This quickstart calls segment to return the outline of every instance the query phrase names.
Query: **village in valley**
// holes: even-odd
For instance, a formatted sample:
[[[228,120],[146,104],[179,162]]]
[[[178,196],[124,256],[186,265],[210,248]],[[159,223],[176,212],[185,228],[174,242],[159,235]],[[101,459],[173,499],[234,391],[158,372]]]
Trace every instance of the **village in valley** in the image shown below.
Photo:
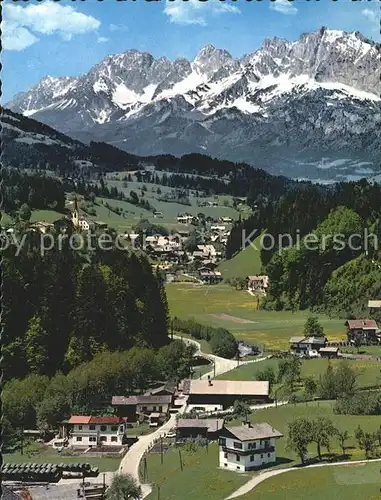
[[[381,82],[380,2],[191,0],[137,1],[14,0],[2,3],[3,102],[1,108],[1,205],[0,210],[2,403],[1,407],[2,499],[7,500],[370,500],[381,499]]]
[[[259,264],[258,250],[249,245],[230,260],[226,260],[226,247],[234,222],[250,213],[244,199],[231,201],[230,216],[217,214],[220,207],[224,213],[230,204],[226,201],[221,207],[218,195],[211,201],[203,201],[202,193],[197,193],[196,214],[181,212],[169,219],[163,211],[152,210],[149,216],[139,216],[134,227],[124,228],[123,211],[115,221],[111,201],[70,193],[66,197],[67,215],[54,221],[36,220],[28,224],[27,232],[41,235],[70,233],[78,236],[110,234],[119,237],[123,250],[144,253],[154,273],[159,273],[166,289],[170,311],[169,337],[188,357],[182,373],[164,380],[155,377],[130,391],[106,392],[108,399],[93,403],[86,414],[72,413],[42,429],[22,429],[22,439],[13,451],[5,455],[2,478],[18,498],[76,498],[103,498],[116,472],[133,477],[142,498],[169,498],[171,494],[180,495],[177,482],[182,475],[195,483],[195,491],[201,491],[208,471],[219,484],[211,498],[249,498],[250,492],[259,489],[264,478],[290,471],[300,465],[333,465],[352,460],[366,461],[379,455],[380,424],[377,416],[379,401],[371,396],[380,384],[381,331],[372,316],[381,308],[380,300],[368,300],[369,318],[339,320],[317,315],[262,310],[272,281]],[[237,346],[230,352],[216,342],[222,331]],[[371,415],[364,422],[351,405],[366,405]],[[148,183],[135,181],[134,189],[146,194]],[[8,224],[8,235],[18,230],[16,225]],[[88,215],[99,209],[104,218]],[[110,176],[111,182],[127,183]]]

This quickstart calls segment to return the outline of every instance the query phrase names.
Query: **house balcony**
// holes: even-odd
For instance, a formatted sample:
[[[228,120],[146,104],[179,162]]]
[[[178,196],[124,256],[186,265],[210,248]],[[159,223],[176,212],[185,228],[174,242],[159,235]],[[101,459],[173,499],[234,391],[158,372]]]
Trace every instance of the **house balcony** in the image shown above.
[[[244,450],[239,449],[231,447],[224,446],[220,446],[220,448],[223,452],[236,454],[239,455],[243,456],[252,455],[258,454],[271,453],[275,452],[275,447],[273,446],[268,446],[260,448]]]

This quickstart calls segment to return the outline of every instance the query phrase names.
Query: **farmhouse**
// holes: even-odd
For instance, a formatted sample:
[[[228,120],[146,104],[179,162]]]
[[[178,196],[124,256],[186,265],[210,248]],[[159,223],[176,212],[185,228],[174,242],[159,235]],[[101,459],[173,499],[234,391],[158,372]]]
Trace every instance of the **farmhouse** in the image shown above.
[[[297,336],[295,337],[291,337],[289,341],[290,347],[290,351],[294,354],[313,355],[317,355],[321,348],[325,347],[327,341],[325,337],[315,337]]]
[[[319,354],[321,357],[330,358],[337,358],[339,355],[339,348],[337,347],[324,347],[319,349]]]
[[[73,447],[82,447],[97,446],[101,445],[106,446],[120,446],[124,443],[124,439],[126,432],[126,422],[123,418],[115,416],[96,417],[88,416],[73,416],[67,421],[62,422],[62,435],[64,439],[68,439],[69,445]]]
[[[214,380],[188,380],[183,381],[183,395],[189,395],[188,404],[193,405],[222,405],[223,409],[233,405],[234,401],[241,400],[253,403],[265,403],[269,401],[269,381],[248,381]]]
[[[261,275],[257,276],[248,276],[247,279],[247,287],[249,291],[266,294],[269,284],[269,277],[266,275]]]
[[[348,339],[352,344],[359,340],[363,344],[372,344],[379,343],[379,337],[380,331],[377,324],[375,320],[363,319],[357,320],[349,320],[345,323],[348,329]]]
[[[174,398],[174,394],[155,395],[148,394],[144,395],[135,395],[126,397],[122,396],[112,396],[112,406],[116,406],[116,413],[122,417],[127,417],[129,422],[132,421],[148,419],[149,415],[152,413],[157,413],[167,415]]]
[[[224,419],[213,418],[205,419],[178,419],[176,427],[176,443],[184,442],[190,439],[194,439],[200,436],[209,440],[213,440],[217,439],[220,432],[223,427],[224,423]]]
[[[207,268],[202,268],[199,272],[199,276],[200,280],[204,282],[206,284],[215,284],[219,283],[224,280],[223,279],[222,274],[218,271],[213,271]]]
[[[219,461],[220,467],[242,472],[255,469],[267,464],[276,462],[276,440],[284,435],[267,423],[260,423],[256,424],[246,423],[241,426],[233,427],[224,427],[220,433],[219,442]]]

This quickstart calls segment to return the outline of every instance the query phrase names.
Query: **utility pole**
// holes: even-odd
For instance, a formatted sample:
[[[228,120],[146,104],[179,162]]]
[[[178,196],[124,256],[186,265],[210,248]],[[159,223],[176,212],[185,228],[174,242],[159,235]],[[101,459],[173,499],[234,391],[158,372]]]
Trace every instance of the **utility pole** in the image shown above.
[[[161,464],[163,464],[163,452],[162,439],[162,435],[160,435],[160,448],[161,460]]]
[[[182,472],[183,470],[183,464],[182,459],[181,452],[179,449],[179,454],[180,466]]]

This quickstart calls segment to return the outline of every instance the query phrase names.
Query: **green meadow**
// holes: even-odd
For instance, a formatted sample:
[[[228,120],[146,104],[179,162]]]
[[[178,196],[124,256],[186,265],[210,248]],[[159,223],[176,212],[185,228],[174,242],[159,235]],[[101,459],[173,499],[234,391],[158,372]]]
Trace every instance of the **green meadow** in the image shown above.
[[[381,385],[381,363],[375,360],[347,360],[348,365],[353,368],[357,376],[357,383],[358,387],[363,389]],[[278,359],[272,358],[256,363],[252,363],[240,366],[231,371],[219,376],[218,378],[228,380],[256,380],[258,372],[262,371],[268,367],[272,368],[276,375],[278,368]],[[336,359],[330,360],[322,358],[317,359],[302,360],[301,377],[302,382],[306,377],[312,377],[316,380],[325,372],[329,364],[334,367],[338,365],[342,360]]]
[[[257,298],[252,296],[246,291],[238,291],[226,284],[216,285],[207,285],[183,283],[171,283],[166,286],[167,296],[171,315],[186,319],[193,318],[200,323],[218,327],[224,327],[231,331],[237,338],[246,342],[256,344],[265,349],[278,350],[287,350],[289,345],[289,338],[294,335],[301,335],[306,321],[310,314],[307,310],[294,312],[288,311],[263,311],[257,309]],[[346,330],[343,319],[331,319],[324,315],[319,315],[319,320],[323,326],[328,339],[346,340]]]
[[[249,493],[240,497],[239,500],[319,500],[323,499],[330,500],[375,500],[380,498],[380,463],[367,463],[365,464],[358,464],[334,466],[296,470],[275,476],[264,481]]]

